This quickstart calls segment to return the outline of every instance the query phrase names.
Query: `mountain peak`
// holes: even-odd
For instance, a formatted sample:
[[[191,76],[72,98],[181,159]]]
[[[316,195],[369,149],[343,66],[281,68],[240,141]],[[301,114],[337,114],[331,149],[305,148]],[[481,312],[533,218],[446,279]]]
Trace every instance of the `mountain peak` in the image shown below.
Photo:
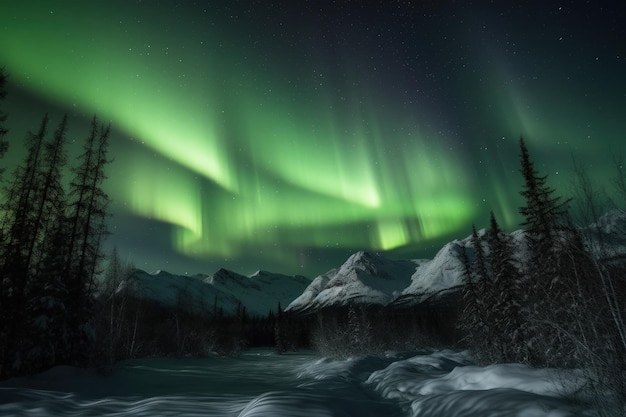
[[[364,251],[359,251],[350,256],[339,269],[334,269],[314,279],[302,295],[292,302],[285,310],[296,311],[309,311],[330,306],[341,306],[351,304],[371,304],[386,305],[410,284],[412,274],[415,272],[416,264],[410,261],[393,261],[375,253]]]
[[[346,262],[347,263],[370,262],[378,260],[383,259],[379,254],[372,253],[367,251],[358,251],[350,256]]]

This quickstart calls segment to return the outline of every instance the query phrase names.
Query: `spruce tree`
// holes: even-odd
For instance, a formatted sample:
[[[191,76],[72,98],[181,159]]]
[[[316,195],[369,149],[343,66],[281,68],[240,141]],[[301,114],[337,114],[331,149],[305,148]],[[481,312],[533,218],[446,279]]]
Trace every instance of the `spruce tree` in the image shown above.
[[[109,198],[102,188],[103,182],[106,178],[105,167],[110,162],[107,156],[110,126],[100,127],[94,115],[79,165],[73,169],[74,177],[70,184],[68,214],[68,240],[67,244],[69,256],[66,263],[68,298],[66,304],[68,320],[72,331],[68,352],[73,362],[80,363],[87,360],[86,353],[95,336],[91,320],[93,313],[93,297],[95,289],[95,279],[102,256],[102,243],[107,233],[106,221]]]
[[[490,306],[494,310],[492,325],[498,338],[500,360],[504,362],[528,362],[528,356],[524,343],[523,329],[525,325],[520,311],[521,307],[521,292],[520,288],[521,276],[518,263],[514,256],[516,248],[511,236],[502,231],[492,210],[490,217],[490,228],[487,235],[488,243],[490,248],[489,259],[490,268],[492,272],[493,282],[490,298],[494,303]]]
[[[270,310],[270,314],[268,315],[268,319],[270,320],[274,319],[274,339],[276,352],[280,354],[287,352],[286,341],[286,334],[285,323],[283,323],[283,316],[284,314],[282,310],[281,304],[282,303],[278,302],[277,310],[277,314],[275,318],[273,316],[273,311]]]
[[[13,177],[14,179],[6,191],[7,199],[4,203],[3,212],[3,227],[6,231],[6,236],[4,252],[0,262],[2,262],[2,272],[5,276],[20,263],[22,264],[23,279],[28,268],[27,260],[30,247],[36,233],[36,209],[40,192],[39,180],[41,171],[40,167],[45,145],[45,141],[48,119],[47,114],[43,119],[37,133],[29,133],[26,140],[27,150],[25,165],[17,168]],[[24,281],[22,288],[26,285]]]
[[[38,194],[34,214],[34,223],[38,233],[34,236],[29,244],[27,259],[27,263],[33,274],[37,274],[39,264],[45,255],[46,239],[55,227],[64,217],[65,201],[65,191],[62,184],[62,172],[65,167],[67,160],[65,148],[67,125],[67,115],[65,115],[54,134],[52,141],[44,143],[42,163],[37,176]]]
[[[481,339],[485,329],[485,324],[483,320],[484,315],[482,311],[482,306],[471,261],[470,260],[465,246],[461,246],[461,257],[464,268],[463,307],[459,320],[459,329],[464,333],[463,340],[464,344],[480,358],[484,346]]]
[[[499,346],[496,340],[497,336],[494,324],[495,317],[499,314],[494,308],[493,280],[488,261],[488,254],[484,246],[484,239],[480,237],[474,225],[472,225],[472,232],[471,243],[474,250],[474,260],[470,261],[466,248],[461,247],[461,257],[464,267],[464,278],[465,284],[463,292],[463,313],[460,319],[460,328],[465,333],[464,340],[478,362],[491,363],[500,361]]]
[[[57,364],[66,363],[69,356],[67,348],[71,331],[67,318],[66,304],[68,296],[66,278],[63,272],[67,256],[66,245],[65,222],[61,219],[47,235],[48,247],[41,262],[41,267],[37,274],[32,278],[27,307],[28,325],[28,347],[27,356],[29,367],[25,371],[36,372]]]
[[[541,176],[535,169],[524,140],[520,138],[520,154],[521,170],[524,180],[524,188],[520,193],[525,199],[525,205],[518,210],[524,216],[525,238],[529,257],[525,262],[523,313],[528,319],[527,336],[533,362],[540,364],[561,365],[566,355],[563,345],[563,333],[560,329],[563,321],[559,319],[562,315],[563,290],[567,288],[566,279],[562,273],[561,266],[568,220],[567,209],[568,201],[562,201],[560,197],[555,195],[555,190],[547,186],[547,176]]]
[[[483,342],[482,357],[490,362],[498,362],[498,356],[495,352],[494,347],[494,341],[497,336],[493,325],[495,317],[498,313],[493,308],[495,301],[493,298],[493,281],[492,274],[489,268],[488,260],[488,256],[483,243],[484,239],[478,235],[475,225],[472,225],[472,244],[475,254],[475,258],[472,267],[475,284],[474,288],[477,296],[477,302],[480,314],[480,324],[477,337]],[[490,340],[489,344],[484,343],[485,340]]]
[[[531,160],[523,138],[520,138],[520,154],[521,170],[524,180],[524,186],[520,194],[525,198],[525,205],[518,210],[524,218],[522,225],[525,229],[527,242],[531,257],[536,261],[534,275],[544,275],[554,272],[554,255],[559,245],[559,233],[567,223],[567,209],[568,201],[562,201],[560,197],[555,195],[555,190],[547,186],[547,176],[540,176]],[[536,285],[541,285],[545,288],[545,283],[537,282]]]
[[[485,298],[489,290],[491,279],[487,264],[487,255],[483,246],[482,240],[477,231],[475,225],[472,225],[472,243],[475,253],[475,257],[473,269],[476,277],[476,290],[482,300],[481,304],[485,303]]]
[[[62,173],[67,161],[65,148],[67,125],[67,116],[64,116],[51,141],[45,143],[41,170],[39,176],[40,191],[34,214],[34,219],[39,234],[31,241],[27,261],[30,266],[31,274],[27,289],[28,344],[28,360],[30,370],[35,371],[54,365],[62,355],[68,333],[64,300],[67,294],[66,278],[63,272],[64,263],[68,255],[65,243],[66,236],[65,199],[65,191],[62,184]]]
[[[38,181],[48,121],[47,114],[43,119],[37,133],[29,133],[26,140],[27,152],[25,164],[17,168],[12,182],[6,191],[7,199],[3,205],[2,227],[4,231],[2,250],[0,257],[0,306],[2,314],[0,320],[0,375],[6,376],[19,372],[23,362],[22,351],[26,346],[25,339],[27,319],[22,309],[27,304],[27,290],[29,279],[32,275],[29,255],[32,242],[36,239],[39,233],[35,215],[41,190]]]

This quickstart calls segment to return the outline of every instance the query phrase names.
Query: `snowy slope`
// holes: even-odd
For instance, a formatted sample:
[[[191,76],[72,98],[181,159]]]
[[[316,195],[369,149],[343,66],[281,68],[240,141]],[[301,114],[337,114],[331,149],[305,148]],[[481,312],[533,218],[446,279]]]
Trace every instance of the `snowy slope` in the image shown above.
[[[402,299],[410,298],[415,303],[421,302],[424,298],[435,293],[462,285],[464,272],[464,267],[461,254],[463,247],[467,247],[467,240],[456,240],[445,245],[436,255],[433,259],[422,263],[412,276],[410,285],[402,291]]]
[[[258,271],[248,277],[225,269],[221,269],[209,277],[205,278],[205,283],[225,293],[231,294],[241,302],[250,314],[265,316],[271,310],[276,312],[279,302],[282,308],[299,295],[311,281],[303,276],[290,276],[262,271]]]
[[[158,271],[151,273],[136,269],[129,280],[124,283],[130,290],[133,295],[139,298],[154,301],[166,307],[174,307],[181,306],[195,313],[212,312],[217,301],[217,308],[222,308],[225,314],[229,314],[235,312],[239,302],[237,298],[230,294],[207,284],[197,276],[176,275],[165,271]]]
[[[286,310],[297,312],[316,310],[323,307],[348,305],[352,303],[386,305],[394,299],[405,288],[409,285],[411,277],[418,265],[412,261],[393,261],[376,254],[361,251],[354,254],[337,270],[332,270],[314,280],[304,293],[290,304]]]
[[[626,211],[617,209],[608,212],[602,216],[595,222],[585,228],[581,229],[583,235],[587,240],[587,245],[597,257],[612,257],[626,254]]]
[[[245,307],[249,314],[265,316],[271,310],[275,311],[280,302],[283,307],[300,294],[310,281],[302,276],[288,276],[260,271],[248,277],[223,269],[221,269],[211,276],[201,275],[189,276],[171,274],[165,271],[150,273],[140,270],[135,270],[131,278],[123,285],[128,287],[135,296],[157,302],[168,307],[182,306],[194,312],[212,312],[217,309],[221,309],[227,315],[234,314],[239,306]]]
[[[333,269],[315,278],[307,287],[302,294],[292,301],[285,310],[302,312],[311,308],[315,299],[326,286],[330,280],[336,276],[338,269]]]

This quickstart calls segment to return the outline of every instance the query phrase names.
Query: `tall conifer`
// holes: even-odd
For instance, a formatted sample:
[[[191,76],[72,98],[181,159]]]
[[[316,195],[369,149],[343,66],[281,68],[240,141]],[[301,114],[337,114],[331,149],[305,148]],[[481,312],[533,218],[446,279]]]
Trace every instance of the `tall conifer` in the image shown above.
[[[541,176],[535,168],[523,139],[520,137],[520,156],[521,170],[524,180],[524,186],[520,194],[525,198],[525,205],[518,210],[524,217],[525,236],[528,252],[528,258],[525,262],[525,276],[523,292],[524,296],[524,314],[528,319],[527,333],[528,343],[532,350],[533,362],[540,364],[560,364],[566,355],[563,345],[562,331],[556,326],[557,318],[563,310],[561,303],[563,294],[561,290],[566,287],[561,267],[565,247],[568,218],[567,209],[568,201],[562,201],[560,197],[555,195],[555,190],[547,186],[547,176]]]
[[[547,176],[540,176],[531,160],[523,138],[520,138],[520,154],[521,170],[524,180],[523,190],[519,193],[525,198],[525,205],[518,210],[524,218],[522,225],[525,229],[527,241],[532,258],[538,262],[535,274],[544,274],[549,271],[554,271],[552,257],[559,244],[558,234],[567,225],[567,209],[568,201],[562,201],[560,197],[555,195],[555,190],[547,186]]]
[[[29,368],[34,371],[54,365],[63,355],[63,348],[66,344],[68,331],[65,318],[66,278],[62,269],[67,255],[65,241],[66,237],[65,210],[65,191],[62,184],[62,173],[67,161],[65,148],[67,125],[67,116],[64,116],[51,141],[45,143],[41,170],[39,176],[40,191],[34,215],[38,231],[37,238],[31,241],[28,257],[31,273],[27,291],[28,343],[28,356]]]
[[[516,249],[511,236],[502,231],[492,210],[490,217],[490,228],[487,235],[488,242],[490,249],[489,262],[493,278],[493,284],[490,297],[491,301],[491,307],[494,311],[492,324],[495,333],[498,337],[500,360],[506,362],[524,362],[528,361],[526,350],[523,341],[523,331],[524,323],[520,312],[521,306],[521,292],[520,288],[521,276],[519,270],[519,265],[514,255]]]
[[[98,271],[98,265],[102,257],[102,242],[107,233],[106,225],[107,209],[109,198],[102,188],[103,182],[106,178],[105,167],[110,161],[107,156],[110,126],[101,127],[94,116],[79,165],[73,169],[74,177],[70,184],[70,196],[68,222],[69,227],[68,244],[69,255],[66,266],[68,277],[68,298],[67,302],[68,318],[72,332],[69,352],[74,361],[86,360],[85,353],[94,336],[92,325],[89,321],[93,312],[93,294],[95,290],[95,277]]]
[[[27,285],[32,272],[29,257],[31,244],[38,234],[38,230],[35,216],[40,189],[38,178],[49,116],[45,115],[36,134],[29,133],[26,140],[27,152],[25,164],[17,168],[13,180],[6,193],[7,199],[4,203],[2,225],[4,236],[0,258],[0,306],[2,313],[0,320],[0,375],[8,376],[18,371],[22,366],[21,350],[25,348],[25,332],[27,319],[22,310],[27,301]]]

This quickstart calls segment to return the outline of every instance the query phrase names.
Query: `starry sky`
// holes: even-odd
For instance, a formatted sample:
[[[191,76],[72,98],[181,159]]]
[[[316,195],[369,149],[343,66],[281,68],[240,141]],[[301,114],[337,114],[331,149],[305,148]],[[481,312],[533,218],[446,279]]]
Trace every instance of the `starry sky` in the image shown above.
[[[70,154],[77,153],[93,114],[112,125],[111,157],[106,188],[112,200],[108,248],[116,246],[122,257],[147,270],[163,269],[176,273],[210,273],[222,266],[248,275],[258,269],[312,277],[337,266],[356,250],[371,250],[396,258],[430,257],[447,241],[469,235],[472,223],[485,228],[492,209],[506,230],[519,228],[521,176],[518,167],[518,139],[523,135],[539,171],[549,176],[549,183],[565,196],[572,192],[572,157],[582,163],[601,189],[609,184],[618,168],[612,161],[624,151],[626,124],[626,6],[623,1],[331,1],[66,1],[1,2],[0,9],[0,63],[9,74],[8,96],[1,108],[8,114],[10,152],[2,162],[10,170],[23,156],[22,141],[48,111],[56,124],[65,112],[70,115]]]

